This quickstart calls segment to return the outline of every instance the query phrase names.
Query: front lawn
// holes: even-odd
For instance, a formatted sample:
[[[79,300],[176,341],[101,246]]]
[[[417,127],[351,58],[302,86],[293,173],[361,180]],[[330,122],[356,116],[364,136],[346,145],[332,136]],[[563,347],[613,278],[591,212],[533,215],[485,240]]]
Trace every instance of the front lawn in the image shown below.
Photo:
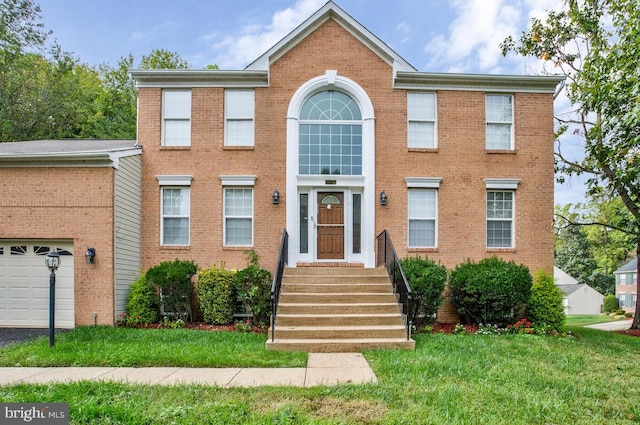
[[[305,367],[307,357],[305,353],[288,353],[269,351],[265,350],[266,334],[209,331],[180,329],[141,329],[98,326],[99,327],[81,327],[56,335],[55,347],[49,348],[47,338],[40,338],[20,344],[12,345],[0,350],[0,366],[40,367],[49,366],[99,366],[132,367],[159,366],[168,367],[180,366],[189,367]]]
[[[575,337],[544,337],[532,335],[461,335],[427,334],[416,335],[416,351],[371,351],[364,353],[379,378],[378,384],[307,388],[273,387],[225,389],[196,385],[170,387],[113,383],[81,383],[0,387],[0,402],[69,402],[71,423],[82,424],[407,424],[637,424],[640,420],[640,367],[640,338],[576,327],[571,329]],[[232,334],[248,345],[261,350],[251,334]],[[235,357],[244,357],[247,351],[240,342]],[[157,347],[151,344],[145,350],[154,351]],[[9,349],[0,351],[2,359]],[[208,350],[217,351],[214,344]]]

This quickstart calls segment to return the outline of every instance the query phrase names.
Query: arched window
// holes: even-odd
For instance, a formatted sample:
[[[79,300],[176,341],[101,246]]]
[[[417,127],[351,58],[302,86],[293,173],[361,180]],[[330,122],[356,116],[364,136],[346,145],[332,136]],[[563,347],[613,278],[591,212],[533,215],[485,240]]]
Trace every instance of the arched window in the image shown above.
[[[360,109],[354,100],[343,92],[332,90],[325,90],[312,95],[303,105],[300,116],[299,141],[299,174],[304,175],[362,175],[362,118]]]

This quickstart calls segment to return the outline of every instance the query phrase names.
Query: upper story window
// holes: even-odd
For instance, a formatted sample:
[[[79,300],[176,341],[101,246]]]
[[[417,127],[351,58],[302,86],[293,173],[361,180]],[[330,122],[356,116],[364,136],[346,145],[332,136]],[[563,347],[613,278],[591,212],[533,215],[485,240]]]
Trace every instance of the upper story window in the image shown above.
[[[427,93],[409,92],[407,95],[407,108],[408,126],[407,130],[408,138],[408,148],[434,148],[437,146],[436,141],[436,97],[435,93]]]
[[[362,119],[360,109],[355,101],[348,95],[339,91],[327,90],[316,93],[304,103],[300,116],[299,137],[299,174],[304,175],[362,175]]]
[[[619,284],[624,285],[627,283],[626,274],[620,274],[619,277]]]
[[[191,90],[165,90],[163,93],[163,102],[162,115],[163,119],[162,128],[162,146],[190,146],[191,120]]]
[[[486,124],[486,150],[514,150],[513,121],[513,95],[486,95],[485,102]]]
[[[254,126],[255,104],[255,92],[252,90],[225,90],[225,146],[254,146]]]

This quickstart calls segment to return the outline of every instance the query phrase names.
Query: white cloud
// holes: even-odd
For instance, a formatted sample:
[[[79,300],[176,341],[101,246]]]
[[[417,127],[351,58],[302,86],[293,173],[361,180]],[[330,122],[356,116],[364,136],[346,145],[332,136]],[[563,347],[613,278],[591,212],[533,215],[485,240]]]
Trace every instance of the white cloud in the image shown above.
[[[216,55],[212,63],[218,64],[221,69],[235,69],[244,67],[264,53],[315,12],[324,4],[327,0],[299,0],[291,7],[275,12],[269,24],[254,24],[245,25],[238,33],[221,37],[214,34],[206,38],[213,41],[212,47]]]

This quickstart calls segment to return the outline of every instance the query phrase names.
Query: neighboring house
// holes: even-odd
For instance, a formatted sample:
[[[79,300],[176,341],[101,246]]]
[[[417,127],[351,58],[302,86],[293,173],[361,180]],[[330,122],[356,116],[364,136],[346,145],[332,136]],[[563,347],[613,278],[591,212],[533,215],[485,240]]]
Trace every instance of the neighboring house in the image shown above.
[[[246,266],[245,250],[256,250],[264,267],[274,269],[284,228],[289,234],[288,266],[293,267],[316,265],[376,267],[376,235],[387,229],[400,256],[426,255],[450,268],[469,259],[478,260],[493,255],[551,273],[553,265],[553,97],[562,77],[451,74],[420,72],[333,2],[328,3],[243,70],[132,70],[138,93],[138,142],[142,150],[141,268],[146,269],[164,260],[189,259],[206,268],[217,262],[231,268]],[[443,307],[438,320],[457,320],[450,306]],[[76,310],[85,299],[90,294],[76,290]],[[76,315],[76,324],[87,323],[86,315]],[[75,249],[94,243],[84,237]],[[83,265],[80,274],[91,271]]]
[[[615,294],[620,308],[626,312],[634,313],[635,311],[637,300],[637,259],[633,259],[623,265],[614,272],[616,283],[616,292]]]
[[[56,327],[69,328],[84,324],[114,324],[116,312],[124,309],[130,284],[140,274],[140,248],[141,150],[133,141],[109,140],[45,140],[28,142],[0,143],[0,265],[0,326],[21,327],[47,327],[49,318],[49,271],[45,265],[44,257],[52,249],[57,249],[61,257],[61,265],[56,274]],[[94,264],[87,264],[84,256],[88,247],[95,250]]]
[[[555,282],[558,287],[564,294],[563,301],[564,311],[566,315],[592,315],[601,313],[604,301],[604,295],[594,289],[586,284],[581,284],[574,278],[560,269],[554,266],[554,276]]]

